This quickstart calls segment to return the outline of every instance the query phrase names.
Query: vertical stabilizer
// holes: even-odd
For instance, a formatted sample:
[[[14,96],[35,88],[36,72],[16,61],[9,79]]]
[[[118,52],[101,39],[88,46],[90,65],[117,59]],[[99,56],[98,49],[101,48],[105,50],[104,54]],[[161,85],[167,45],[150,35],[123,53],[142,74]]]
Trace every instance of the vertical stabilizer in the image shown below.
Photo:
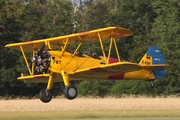
[[[151,46],[143,57],[139,63],[139,64],[146,65],[156,65],[165,64],[165,62],[162,54],[156,46]],[[152,70],[152,71],[154,75],[157,79],[163,78],[166,73],[166,70]]]

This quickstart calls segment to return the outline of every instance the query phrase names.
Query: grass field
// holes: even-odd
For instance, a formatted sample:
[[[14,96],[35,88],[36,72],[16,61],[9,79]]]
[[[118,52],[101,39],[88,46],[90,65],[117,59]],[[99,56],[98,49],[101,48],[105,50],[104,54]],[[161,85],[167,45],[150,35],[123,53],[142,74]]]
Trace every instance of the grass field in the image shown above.
[[[47,119],[56,120],[60,119],[67,120],[77,120],[81,119],[86,120],[109,120],[111,117],[111,120],[155,120],[153,119],[162,120],[180,120],[180,98],[105,98],[101,99],[101,98],[96,99],[90,98],[78,98],[74,100],[69,100],[62,98],[63,99],[54,99],[49,103],[42,103],[39,99],[27,100],[0,100],[0,120],[49,120]]]

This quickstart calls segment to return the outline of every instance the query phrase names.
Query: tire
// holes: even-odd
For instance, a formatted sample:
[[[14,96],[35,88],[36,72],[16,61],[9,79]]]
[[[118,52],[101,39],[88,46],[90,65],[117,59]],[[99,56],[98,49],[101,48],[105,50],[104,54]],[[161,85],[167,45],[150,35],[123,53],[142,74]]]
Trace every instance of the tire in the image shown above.
[[[52,97],[52,95],[49,90],[43,89],[39,92],[39,97],[42,102],[47,103],[51,101]]]
[[[70,100],[72,100],[77,97],[77,93],[78,95],[76,87],[72,86],[66,86],[64,92],[65,97]]]
[[[150,82],[151,88],[154,88],[155,84],[154,85],[153,81]]]

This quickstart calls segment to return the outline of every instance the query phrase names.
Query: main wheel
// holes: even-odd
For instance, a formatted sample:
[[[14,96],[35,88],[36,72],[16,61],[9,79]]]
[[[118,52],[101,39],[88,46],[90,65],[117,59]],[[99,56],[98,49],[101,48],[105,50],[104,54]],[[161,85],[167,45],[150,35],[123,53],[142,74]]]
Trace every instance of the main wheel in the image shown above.
[[[47,103],[51,101],[52,97],[52,95],[49,90],[45,89],[42,89],[39,93],[40,100],[45,103]]]
[[[76,87],[72,86],[66,86],[64,92],[66,98],[70,100],[71,100],[77,97],[77,93],[78,95]]]

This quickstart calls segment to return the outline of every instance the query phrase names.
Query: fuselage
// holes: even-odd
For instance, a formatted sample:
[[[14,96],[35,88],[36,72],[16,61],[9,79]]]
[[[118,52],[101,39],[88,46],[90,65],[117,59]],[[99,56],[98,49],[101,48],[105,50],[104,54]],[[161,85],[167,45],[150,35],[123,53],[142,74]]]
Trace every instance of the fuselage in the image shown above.
[[[104,65],[104,60],[99,58],[92,58],[91,56],[85,55],[84,55],[80,57],[75,55],[73,56],[71,53],[67,52],[62,53],[62,51],[49,51],[49,52],[51,56],[51,61],[50,65],[49,70],[55,73],[60,74],[60,71],[63,70],[69,73],[70,80],[74,80],[93,79],[98,79],[117,80],[124,80],[122,79],[129,80],[154,80],[155,78],[155,77],[151,71],[151,70],[142,69],[137,71],[122,73],[108,74],[104,75],[82,74],[81,76],[73,75],[73,71],[74,71],[87,68],[91,68],[96,66],[100,66]],[[109,60],[109,64],[113,64],[114,63],[119,62],[117,59],[111,58]],[[57,81],[62,79],[61,75],[57,75],[56,81],[57,79]],[[123,62],[123,61],[119,61],[121,62]]]

